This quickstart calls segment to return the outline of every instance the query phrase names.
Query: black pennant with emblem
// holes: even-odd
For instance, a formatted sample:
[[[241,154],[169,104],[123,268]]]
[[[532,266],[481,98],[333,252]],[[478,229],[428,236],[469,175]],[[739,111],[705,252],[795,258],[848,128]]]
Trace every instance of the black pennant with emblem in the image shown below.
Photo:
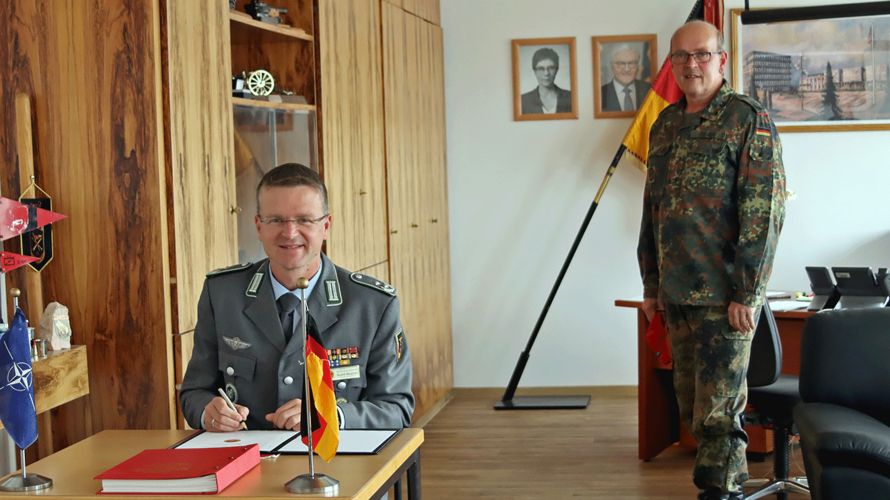
[[[20,236],[21,242],[21,251],[23,255],[34,257],[38,260],[29,264],[35,271],[39,272],[52,260],[53,252],[52,225],[45,225],[45,226],[34,229]],[[45,198],[20,198],[20,202],[31,207],[39,208],[50,211],[52,210],[52,199],[47,197]]]

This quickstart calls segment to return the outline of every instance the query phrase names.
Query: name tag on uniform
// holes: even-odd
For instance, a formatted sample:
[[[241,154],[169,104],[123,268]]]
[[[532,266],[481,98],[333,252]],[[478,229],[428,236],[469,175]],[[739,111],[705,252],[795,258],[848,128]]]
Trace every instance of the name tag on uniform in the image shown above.
[[[332,379],[333,381],[342,380],[346,380],[360,378],[360,365],[350,365],[348,366],[337,367],[331,369]]]

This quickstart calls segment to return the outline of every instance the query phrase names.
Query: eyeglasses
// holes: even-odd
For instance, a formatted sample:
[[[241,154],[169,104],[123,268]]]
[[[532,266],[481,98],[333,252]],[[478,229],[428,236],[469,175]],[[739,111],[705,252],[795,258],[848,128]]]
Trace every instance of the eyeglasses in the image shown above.
[[[632,69],[637,67],[639,62],[635,61],[628,62],[620,61],[612,61],[612,65],[618,68],[625,69]]]
[[[670,61],[673,65],[681,65],[687,63],[687,62],[691,56],[697,63],[706,63],[710,61],[712,55],[721,54],[723,51],[698,51],[696,52],[674,52],[670,54],[669,53]]]
[[[556,72],[558,68],[558,66],[538,66],[534,68],[536,72]]]
[[[261,223],[278,228],[282,228],[289,224],[293,223],[297,225],[298,227],[306,229],[314,228],[318,224],[330,215],[326,214],[314,219],[305,217],[290,218],[286,218],[275,216],[266,217],[258,216]]]

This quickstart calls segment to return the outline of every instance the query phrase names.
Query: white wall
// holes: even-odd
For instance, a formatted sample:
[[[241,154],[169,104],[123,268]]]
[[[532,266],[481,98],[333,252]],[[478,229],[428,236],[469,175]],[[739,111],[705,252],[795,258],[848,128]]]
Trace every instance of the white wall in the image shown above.
[[[549,0],[441,0],[445,42],[445,79],[450,219],[455,385],[459,387],[492,387],[505,386],[606,169],[631,119],[593,119],[591,36],[657,33],[659,64],[668,51],[670,33],[686,19],[693,0]],[[642,292],[635,255],[644,175],[625,157],[611,181],[534,346],[520,386],[635,385],[637,378],[635,311],[614,307],[614,299],[640,297]],[[884,204],[890,181],[890,131],[827,133],[782,133],[786,174],[797,199],[790,202],[770,289],[807,289],[804,265],[890,265],[890,225]],[[576,36],[579,120],[515,122],[512,118],[510,39],[557,36]],[[756,1],[758,7],[809,5],[813,0]],[[726,11],[742,7],[743,1],[726,1]]]

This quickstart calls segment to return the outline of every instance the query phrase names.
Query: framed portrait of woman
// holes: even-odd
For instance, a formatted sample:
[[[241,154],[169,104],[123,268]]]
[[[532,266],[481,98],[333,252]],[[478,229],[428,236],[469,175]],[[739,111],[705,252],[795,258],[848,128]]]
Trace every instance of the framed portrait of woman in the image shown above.
[[[577,100],[575,38],[571,37],[556,38],[512,39],[512,65],[513,87],[514,121],[541,120],[577,119]]]

